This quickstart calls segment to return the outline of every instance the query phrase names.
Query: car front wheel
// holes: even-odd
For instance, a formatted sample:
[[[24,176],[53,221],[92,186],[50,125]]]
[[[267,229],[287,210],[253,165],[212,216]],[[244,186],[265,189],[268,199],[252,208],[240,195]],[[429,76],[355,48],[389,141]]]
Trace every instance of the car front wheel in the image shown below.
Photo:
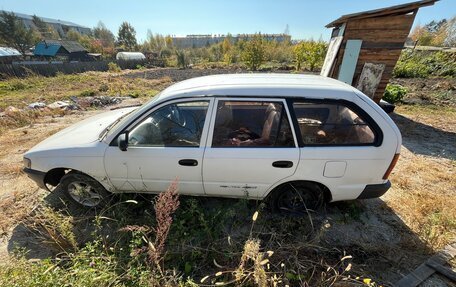
[[[87,175],[77,172],[72,171],[63,176],[61,180],[60,185],[62,191],[67,199],[85,207],[90,208],[101,207],[105,205],[110,197],[110,193],[97,181],[91,177]]]

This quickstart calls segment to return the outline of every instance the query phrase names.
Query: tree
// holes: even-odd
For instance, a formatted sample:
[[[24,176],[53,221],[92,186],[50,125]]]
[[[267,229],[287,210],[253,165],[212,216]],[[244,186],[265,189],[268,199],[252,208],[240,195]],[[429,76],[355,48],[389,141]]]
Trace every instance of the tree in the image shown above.
[[[222,49],[224,54],[229,53],[232,48],[232,38],[231,34],[228,34],[224,39],[222,43]]]
[[[81,40],[82,36],[79,32],[73,29],[70,29],[67,33],[65,38],[68,40],[72,41],[76,41],[79,42]]]
[[[410,36],[418,45],[427,46],[446,46],[453,47],[456,45],[455,41],[456,35],[456,16],[451,19],[443,19],[439,21],[434,20],[423,26],[419,26],[415,27]]]
[[[453,17],[453,18],[448,21],[446,29],[447,31],[447,36],[444,42],[444,45],[450,47],[456,47],[456,16]]]
[[[446,25],[447,21],[446,19],[441,19],[443,20],[437,21],[433,20],[424,26],[425,29],[432,34],[438,32],[441,28],[441,27]]]
[[[100,40],[101,45],[105,48],[113,48],[115,45],[115,37],[113,33],[105,26],[103,22],[99,21],[96,27],[93,28],[93,34],[96,39]]]
[[[176,50],[177,64],[180,68],[184,69],[188,68],[189,64],[189,59],[187,53],[183,50]]]
[[[241,59],[247,66],[251,70],[256,71],[265,60],[265,49],[264,40],[261,34],[255,34],[252,39],[246,42],[243,46],[243,50],[241,54]]]
[[[131,51],[135,50],[137,45],[136,34],[136,32],[132,25],[127,22],[123,22],[119,28],[117,40],[118,45],[126,50]]]
[[[307,64],[310,71],[314,71],[316,67],[322,65],[325,57],[326,51],[327,46],[325,42],[319,41],[309,40],[311,41],[302,41],[295,46],[294,50],[296,65],[296,70],[300,70],[303,63]]]
[[[173,47],[173,41],[171,36],[169,35],[168,34],[165,38],[166,47],[172,49]]]
[[[167,42],[171,41],[171,47],[172,45],[172,38],[168,36],[166,37],[160,34],[153,34],[152,31],[148,30],[147,33],[147,39],[143,44],[143,50],[146,51],[155,52],[159,54],[161,53],[161,51],[167,48]]]
[[[60,37],[59,33],[51,26],[49,25],[36,15],[33,15],[32,20],[32,21],[36,28],[42,39],[59,39]]]
[[[410,36],[413,41],[419,45],[423,46],[427,46],[431,45],[433,35],[423,26],[417,25],[413,30]]]
[[[27,29],[23,23],[14,13],[10,13],[3,11],[0,15],[0,43],[1,43],[7,46],[15,48],[23,54],[25,54],[29,48],[33,47],[35,43],[39,40],[36,36],[31,29]]]
[[[75,41],[79,43],[90,52],[93,53],[111,53],[114,51],[107,50],[106,52],[101,42],[102,41],[98,39],[94,39],[94,38],[87,35],[84,35],[73,29],[72,29],[67,32],[66,36],[66,40]]]

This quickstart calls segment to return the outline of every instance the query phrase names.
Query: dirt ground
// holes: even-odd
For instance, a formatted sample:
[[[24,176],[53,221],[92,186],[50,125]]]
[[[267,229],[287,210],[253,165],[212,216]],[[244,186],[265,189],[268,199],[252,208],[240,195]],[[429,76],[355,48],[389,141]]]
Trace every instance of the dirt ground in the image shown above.
[[[379,199],[330,204],[318,220],[316,227],[320,229],[320,242],[324,242],[329,246],[345,250],[354,257],[354,265],[386,285],[392,284],[410,272],[434,253],[447,244],[455,241],[456,237],[456,128],[456,109],[447,106],[441,107],[430,106],[421,101],[418,105],[399,105],[392,117],[399,127],[403,136],[403,146],[399,162],[391,177],[392,187],[386,195]],[[21,172],[23,153],[42,140],[63,128],[104,110],[76,111],[61,117],[43,117],[31,126],[8,130],[0,135],[0,230],[2,237],[0,248],[0,260],[8,257],[16,245],[34,250],[37,257],[47,256],[46,250],[40,250],[40,245],[29,238],[20,237],[21,233],[13,234],[16,226],[21,222],[39,205],[48,193],[40,189]],[[456,286],[437,275],[422,286]],[[401,81],[402,85],[417,87],[406,81]]]

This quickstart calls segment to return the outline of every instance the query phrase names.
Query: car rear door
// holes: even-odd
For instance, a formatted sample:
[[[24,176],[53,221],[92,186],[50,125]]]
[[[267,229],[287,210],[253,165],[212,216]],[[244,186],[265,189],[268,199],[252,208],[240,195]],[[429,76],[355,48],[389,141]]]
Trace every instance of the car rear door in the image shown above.
[[[203,178],[204,188],[207,195],[234,197],[260,197],[274,184],[293,175],[297,166],[300,152],[297,146],[296,136],[291,126],[290,114],[285,100],[277,98],[230,98],[217,98],[213,108],[212,117],[203,162]]]
[[[383,131],[372,117],[377,116],[374,111],[370,114],[353,102],[341,100],[312,100],[296,99],[291,105],[299,128],[297,132],[301,141],[300,162],[298,172],[301,178],[322,183],[331,190],[333,200],[345,200],[357,198],[367,184],[376,184],[383,183],[382,177],[387,168],[396,150],[395,141],[385,140]]]

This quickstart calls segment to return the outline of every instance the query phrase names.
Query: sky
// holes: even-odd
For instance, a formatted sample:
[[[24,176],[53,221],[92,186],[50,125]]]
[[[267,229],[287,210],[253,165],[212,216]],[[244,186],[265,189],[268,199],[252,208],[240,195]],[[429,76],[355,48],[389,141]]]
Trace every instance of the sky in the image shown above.
[[[331,31],[324,26],[342,15],[352,13],[406,3],[414,0],[295,0],[195,0],[190,1],[180,0],[162,1],[146,0],[132,0],[128,1],[108,0],[74,0],[70,1],[60,0],[0,0],[0,9],[3,10],[69,21],[92,28],[101,20],[116,36],[120,24],[124,21],[130,22],[137,31],[137,39],[141,42],[147,38],[147,30],[166,35],[184,36],[188,34],[203,34],[273,33],[283,33],[288,25],[292,39],[322,38],[328,41]],[[425,7],[420,9],[414,23],[423,25],[431,21],[456,16],[456,0],[441,0],[433,6]]]

